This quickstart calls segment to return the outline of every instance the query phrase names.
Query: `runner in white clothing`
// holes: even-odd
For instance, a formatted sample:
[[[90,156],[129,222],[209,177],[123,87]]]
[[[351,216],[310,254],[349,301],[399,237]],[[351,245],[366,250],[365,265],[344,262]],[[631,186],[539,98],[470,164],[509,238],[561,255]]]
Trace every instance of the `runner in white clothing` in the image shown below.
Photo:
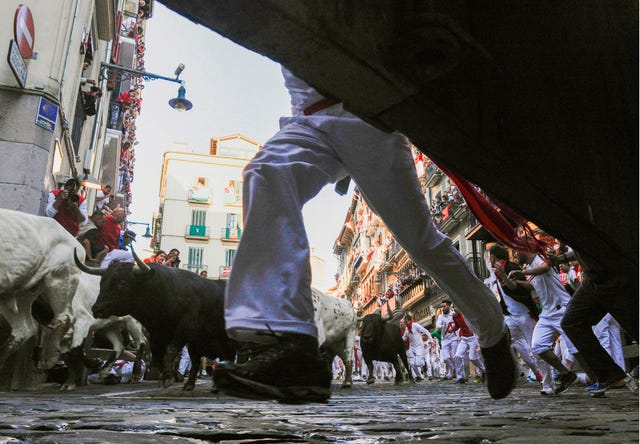
[[[407,314],[402,321],[403,331],[403,341],[409,340],[409,348],[407,351],[407,356],[415,382],[423,381],[424,378],[422,369],[425,363],[425,355],[423,335],[425,335],[429,340],[433,338],[428,330],[418,323],[413,322],[413,319],[411,315]]]
[[[436,322],[436,328],[440,331],[441,337],[441,362],[447,366],[445,379],[454,379],[454,369],[456,379],[464,378],[464,371],[459,360],[455,359],[456,354],[459,341],[459,337],[456,333],[456,325],[453,319],[453,315],[455,312],[451,307],[451,301],[447,300],[442,302],[441,307],[441,313]]]
[[[569,353],[574,354],[578,351],[564,334],[560,324],[570,297],[562,284],[558,273],[552,268],[550,264],[534,253],[524,252],[518,252],[518,262],[527,266],[522,272],[517,271],[510,272],[508,278],[512,278],[519,273],[531,276],[530,281],[517,281],[518,284],[536,291],[542,310],[533,333],[531,348],[533,353],[541,358],[558,372],[559,375],[552,388],[552,375],[550,369],[546,366],[540,369],[543,377],[541,394],[546,395],[562,393],[577,381],[577,374],[566,367],[554,352],[555,341],[559,336],[564,341]]]

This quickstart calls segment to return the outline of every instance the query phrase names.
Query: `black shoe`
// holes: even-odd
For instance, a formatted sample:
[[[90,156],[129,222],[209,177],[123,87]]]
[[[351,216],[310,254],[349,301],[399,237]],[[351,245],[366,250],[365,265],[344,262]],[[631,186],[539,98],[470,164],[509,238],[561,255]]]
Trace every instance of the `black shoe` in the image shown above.
[[[486,370],[485,372],[488,392],[493,399],[498,399],[505,398],[515,387],[517,383],[519,372],[518,364],[511,346],[510,334],[507,330],[501,340],[494,346],[480,349],[485,363]]]
[[[576,373],[571,371],[571,372],[559,376],[554,383],[554,394],[559,394],[564,392],[572,385],[577,381],[577,377]]]
[[[255,399],[274,399],[288,403],[325,402],[330,398],[331,372],[326,362],[320,357],[317,340],[313,337],[305,335],[282,334],[274,337],[278,340],[275,344],[251,347],[251,355],[246,363],[238,364],[228,361],[224,361],[216,365],[214,373],[214,383],[221,392],[241,397]]]

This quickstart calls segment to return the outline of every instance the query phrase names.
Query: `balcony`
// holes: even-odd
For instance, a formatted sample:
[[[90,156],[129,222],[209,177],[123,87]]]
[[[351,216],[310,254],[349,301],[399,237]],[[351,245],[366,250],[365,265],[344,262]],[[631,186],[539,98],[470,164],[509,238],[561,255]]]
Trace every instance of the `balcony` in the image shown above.
[[[210,237],[210,227],[202,225],[186,225],[185,230],[185,238],[189,240],[208,241]]]
[[[232,266],[220,266],[219,268],[219,272],[218,279],[224,279],[224,280],[228,279],[231,273]]]
[[[207,265],[199,264],[187,264],[184,268],[197,274],[198,274],[203,271],[207,271],[208,273],[208,267]]]
[[[430,163],[425,172],[425,187],[431,187],[437,185],[440,181],[444,174],[432,163]]]
[[[410,284],[400,292],[399,297],[402,308],[406,310],[420,300],[425,296],[425,285],[423,279],[416,279]]]
[[[220,239],[224,242],[238,242],[240,239],[242,233],[242,229],[236,228],[225,227],[221,229]]]
[[[188,190],[187,201],[192,204],[203,205],[207,205],[207,206],[211,205],[211,197],[207,189],[193,189]]]

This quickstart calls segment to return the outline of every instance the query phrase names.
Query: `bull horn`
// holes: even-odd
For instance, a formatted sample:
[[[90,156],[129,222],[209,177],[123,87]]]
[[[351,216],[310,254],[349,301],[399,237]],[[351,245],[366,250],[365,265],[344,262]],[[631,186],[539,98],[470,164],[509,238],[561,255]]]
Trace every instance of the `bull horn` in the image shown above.
[[[140,270],[135,270],[136,275],[137,274],[146,274],[152,271],[148,264],[144,263],[137,255],[134,250],[135,249],[131,246],[130,246],[133,257],[139,269]]]
[[[88,266],[81,261],[80,260],[77,255],[76,249],[74,247],[74,260],[77,266],[84,272],[89,274],[101,276],[105,273],[106,269],[104,268],[96,267],[92,267]]]

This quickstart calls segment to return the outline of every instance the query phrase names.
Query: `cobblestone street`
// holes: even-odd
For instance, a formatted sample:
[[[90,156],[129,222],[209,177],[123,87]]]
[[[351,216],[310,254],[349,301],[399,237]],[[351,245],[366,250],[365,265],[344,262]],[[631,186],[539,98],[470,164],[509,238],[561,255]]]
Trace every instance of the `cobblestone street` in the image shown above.
[[[370,386],[358,381],[351,390],[334,385],[332,398],[328,404],[286,405],[268,401],[252,401],[212,395],[208,392],[209,380],[200,380],[194,392],[182,392],[179,385],[160,390],[154,380],[135,385],[87,386],[68,393],[60,393],[53,384],[37,392],[3,392],[0,404],[0,443],[26,442],[31,443],[186,443],[209,442],[241,443],[322,442],[371,443],[418,441],[476,443],[609,443],[638,442],[638,397],[625,389],[615,390],[602,399],[593,399],[586,395],[583,387],[574,387],[558,397],[542,397],[532,383],[521,383],[509,398],[496,402],[489,398],[484,387],[476,384],[455,385],[450,381],[406,383],[398,387],[386,382]]]

